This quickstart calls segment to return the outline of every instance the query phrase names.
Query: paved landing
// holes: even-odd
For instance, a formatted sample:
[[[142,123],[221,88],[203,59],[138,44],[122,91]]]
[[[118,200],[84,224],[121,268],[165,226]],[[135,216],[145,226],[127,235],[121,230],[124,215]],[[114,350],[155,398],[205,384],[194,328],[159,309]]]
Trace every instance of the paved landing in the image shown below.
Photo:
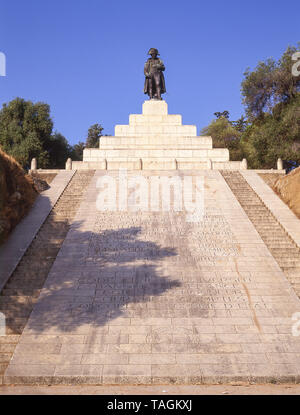
[[[103,212],[96,209],[96,202],[98,193],[97,180],[108,172],[97,171],[89,187],[72,226],[48,276],[45,286],[26,326],[5,375],[4,382],[30,384],[75,384],[116,384],[207,383],[237,381],[300,381],[300,340],[293,314],[300,311],[300,302],[281,270],[221,175],[218,171],[178,172],[133,172],[144,177],[156,174],[171,176],[196,175],[204,179],[204,216],[202,220],[190,222],[186,211],[109,211]]]

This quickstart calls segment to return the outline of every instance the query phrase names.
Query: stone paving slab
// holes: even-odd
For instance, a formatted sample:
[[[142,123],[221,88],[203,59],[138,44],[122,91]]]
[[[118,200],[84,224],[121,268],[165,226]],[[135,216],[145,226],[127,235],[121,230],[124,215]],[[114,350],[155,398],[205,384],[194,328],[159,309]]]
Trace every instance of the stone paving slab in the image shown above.
[[[1,270],[0,275],[0,291],[1,291],[16,267],[48,215],[74,174],[75,174],[75,171],[60,171],[51,183],[51,187],[38,196],[33,206],[29,212],[16,227],[6,242],[0,248],[0,266]]]
[[[263,202],[272,213],[288,234],[300,248],[300,221],[290,208],[285,204],[265,182],[256,172],[252,171],[241,171],[241,173],[245,179],[257,194]]]
[[[184,176],[191,175],[202,177],[204,181],[204,218],[197,222],[187,222],[187,211],[99,211],[95,207],[99,192],[97,180],[107,174],[115,178],[119,172],[97,171],[53,266],[5,374],[4,384],[163,384],[167,383],[192,384],[242,381],[249,382],[300,382],[300,336],[293,336],[293,314],[300,311],[300,301],[244,211],[218,171],[132,172],[127,176],[139,175],[146,178],[150,175]]]

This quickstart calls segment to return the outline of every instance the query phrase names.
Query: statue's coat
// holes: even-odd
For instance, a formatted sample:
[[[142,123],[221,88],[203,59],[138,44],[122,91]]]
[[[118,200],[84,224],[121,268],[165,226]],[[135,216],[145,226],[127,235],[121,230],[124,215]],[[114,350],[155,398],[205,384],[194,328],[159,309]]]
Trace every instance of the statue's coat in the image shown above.
[[[152,71],[151,72],[151,67],[153,63],[153,59],[149,58],[145,64],[144,69],[145,78],[144,89],[144,93],[149,95],[149,79],[148,75],[150,75]],[[158,58],[154,60],[156,64],[160,65],[160,69],[158,71],[160,74],[160,80],[161,94],[166,92],[165,81],[164,75],[162,71],[165,70],[165,67],[162,60]]]

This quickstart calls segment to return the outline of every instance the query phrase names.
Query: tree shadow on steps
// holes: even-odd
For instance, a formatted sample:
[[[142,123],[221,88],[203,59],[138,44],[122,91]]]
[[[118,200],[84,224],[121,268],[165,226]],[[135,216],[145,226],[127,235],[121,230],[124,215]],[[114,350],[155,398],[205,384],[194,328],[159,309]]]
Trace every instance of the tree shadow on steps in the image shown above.
[[[71,228],[51,270],[25,330],[25,334],[89,334],[93,328],[100,333],[103,327],[119,317],[132,317],[139,318],[156,317],[165,318],[163,311],[155,307],[148,310],[148,305],[154,303],[156,298],[174,287],[178,287],[182,284],[164,273],[160,265],[163,259],[177,255],[175,248],[162,247],[154,242],[141,240],[141,227],[122,228],[117,230],[109,229],[99,233],[79,231],[80,223],[74,223]]]

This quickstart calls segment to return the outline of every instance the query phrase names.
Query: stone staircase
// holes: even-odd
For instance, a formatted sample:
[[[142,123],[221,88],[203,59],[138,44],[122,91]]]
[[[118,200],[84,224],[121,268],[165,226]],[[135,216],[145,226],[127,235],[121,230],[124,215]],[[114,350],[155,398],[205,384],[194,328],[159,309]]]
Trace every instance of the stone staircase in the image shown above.
[[[300,250],[281,225],[239,172],[227,171],[222,171],[221,173],[232,191],[243,208],[264,242],[282,270],[293,287],[299,298],[300,296]]]
[[[76,172],[39,231],[0,294],[0,312],[4,313],[6,317],[6,336],[0,336],[0,381],[12,356],[16,345],[29,317],[54,261],[64,240],[81,202],[85,191],[93,176],[95,171],[84,171]]]

